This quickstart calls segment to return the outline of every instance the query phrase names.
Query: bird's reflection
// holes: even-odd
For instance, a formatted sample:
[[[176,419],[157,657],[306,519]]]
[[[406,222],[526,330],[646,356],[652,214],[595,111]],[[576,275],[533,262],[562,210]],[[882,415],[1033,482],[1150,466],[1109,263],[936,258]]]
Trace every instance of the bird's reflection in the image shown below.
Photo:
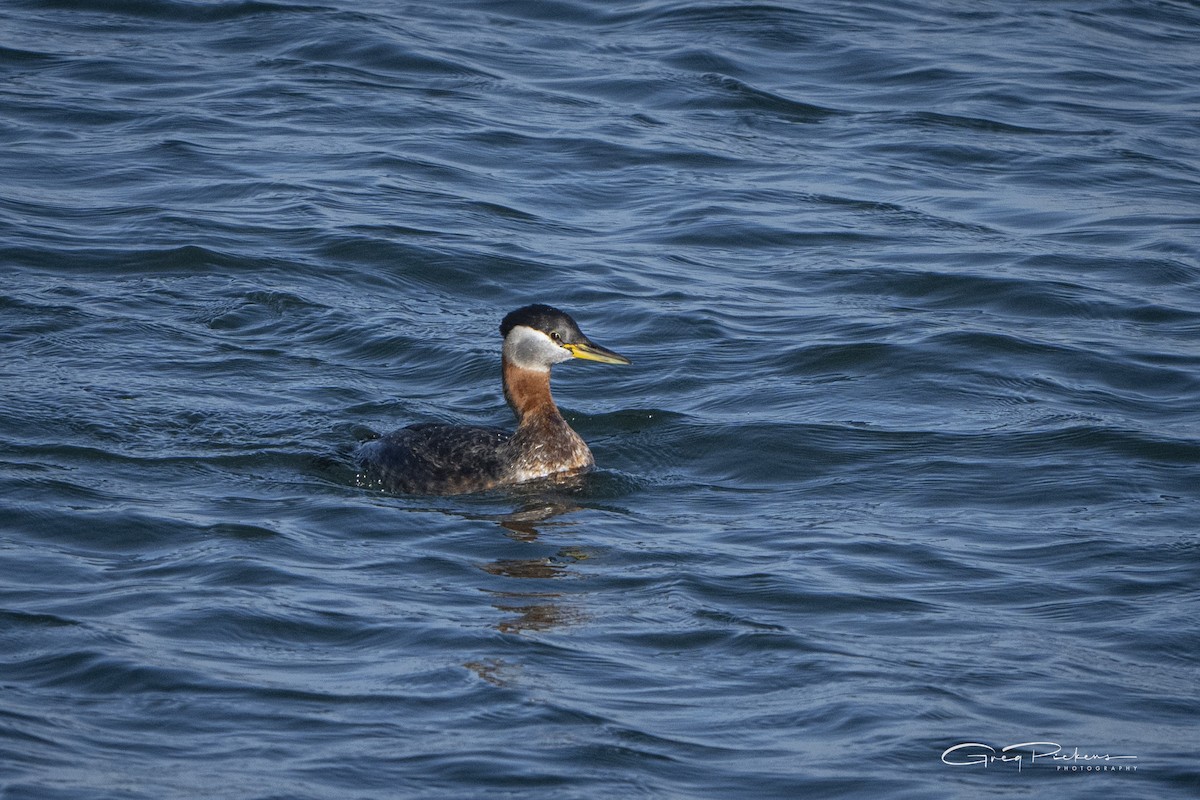
[[[528,542],[536,541],[539,535],[539,527],[561,527],[574,526],[574,522],[565,520],[551,521],[555,518],[581,510],[577,504],[562,500],[546,501],[544,500],[528,504],[510,513],[497,516],[492,518],[498,525],[508,531],[511,538]]]
[[[498,631],[508,634],[548,630],[574,624],[585,618],[583,612],[566,601],[562,592],[530,589],[514,586],[499,590],[486,589],[493,597],[493,607],[509,616],[497,623]],[[528,544],[537,542],[545,529],[553,527],[564,528],[577,524],[563,517],[580,510],[581,506],[562,497],[543,497],[529,499],[514,511],[500,515],[479,515],[474,518],[494,521],[513,540]],[[531,580],[555,580],[570,576],[573,565],[589,558],[587,551],[577,547],[563,547],[553,554],[529,558],[510,558],[498,559],[479,565],[484,572],[501,578]]]
[[[580,622],[584,619],[583,613],[576,608],[562,604],[560,595],[552,594],[539,595],[526,593],[498,593],[493,604],[496,609],[509,615],[497,623],[497,630],[506,634],[520,634],[528,632],[541,632],[556,629]]]

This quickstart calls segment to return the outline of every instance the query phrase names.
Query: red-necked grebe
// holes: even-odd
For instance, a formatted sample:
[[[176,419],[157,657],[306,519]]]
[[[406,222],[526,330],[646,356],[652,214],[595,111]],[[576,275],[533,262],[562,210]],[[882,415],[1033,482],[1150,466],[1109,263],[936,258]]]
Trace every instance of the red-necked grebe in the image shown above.
[[[533,304],[509,313],[501,323],[503,392],[519,423],[514,433],[496,428],[417,424],[362,444],[355,457],[361,472],[391,491],[414,494],[453,494],[475,492],[556,475],[580,473],[595,464],[592,453],[580,436],[567,424],[550,396],[550,368],[555,364],[577,358],[611,364],[629,364],[630,360],[589,340],[569,315],[548,305]]]

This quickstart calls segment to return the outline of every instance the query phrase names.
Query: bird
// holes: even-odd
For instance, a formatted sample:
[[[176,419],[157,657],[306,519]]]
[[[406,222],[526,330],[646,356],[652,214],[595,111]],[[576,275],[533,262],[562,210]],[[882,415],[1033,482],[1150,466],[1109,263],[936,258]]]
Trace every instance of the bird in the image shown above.
[[[500,428],[427,423],[414,424],[361,444],[354,455],[361,478],[396,493],[422,495],[449,495],[479,492],[551,477],[563,477],[584,473],[596,463],[588,446],[563,418],[552,397],[550,387],[551,366],[574,359],[621,365],[631,364],[631,360],[590,340],[570,315],[552,306],[536,303],[509,312],[501,321],[503,394],[518,423],[513,433]]]

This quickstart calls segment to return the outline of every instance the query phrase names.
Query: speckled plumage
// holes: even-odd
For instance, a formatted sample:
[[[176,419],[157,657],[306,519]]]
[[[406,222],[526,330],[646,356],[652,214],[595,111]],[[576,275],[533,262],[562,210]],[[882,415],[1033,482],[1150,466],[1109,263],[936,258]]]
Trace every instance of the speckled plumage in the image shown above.
[[[578,474],[595,464],[590,449],[559,413],[550,393],[550,365],[574,356],[627,364],[628,360],[589,341],[569,315],[545,305],[523,307],[505,317],[500,329],[505,338],[502,366],[504,394],[518,421],[517,430],[511,434],[503,429],[432,424],[412,425],[361,445],[355,459],[362,473],[391,491],[413,494],[456,494],[481,491],[551,476]]]
[[[504,470],[501,449],[511,438],[510,432],[495,428],[468,427],[429,423],[410,426],[365,443],[357,451],[356,458],[360,468],[391,491],[413,494],[454,494],[486,490],[500,484]]]

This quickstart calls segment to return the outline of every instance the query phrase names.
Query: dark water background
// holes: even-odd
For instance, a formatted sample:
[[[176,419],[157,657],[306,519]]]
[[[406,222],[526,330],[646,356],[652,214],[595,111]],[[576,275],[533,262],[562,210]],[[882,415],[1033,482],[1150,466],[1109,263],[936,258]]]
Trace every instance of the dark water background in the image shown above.
[[[331,798],[1195,797],[1200,783],[1200,7],[1191,2],[582,2],[201,2],[8,0],[0,13],[0,798]],[[531,300],[561,304],[598,341],[634,358],[633,367],[569,364],[556,370],[556,396],[600,462],[585,486],[444,499],[395,497],[358,485],[347,454],[359,438],[422,419],[508,425],[497,381],[499,318]],[[941,754],[956,743],[1013,744],[1038,740],[1084,755],[1134,755],[1135,772],[1058,772],[1050,759],[950,767]]]

